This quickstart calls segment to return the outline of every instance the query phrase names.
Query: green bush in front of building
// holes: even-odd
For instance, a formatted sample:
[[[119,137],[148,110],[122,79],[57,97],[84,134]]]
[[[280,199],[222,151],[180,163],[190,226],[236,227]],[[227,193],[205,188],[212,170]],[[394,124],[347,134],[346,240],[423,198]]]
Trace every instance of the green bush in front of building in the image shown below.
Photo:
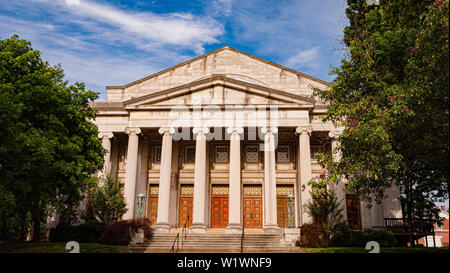
[[[61,242],[76,241],[80,243],[91,243],[96,242],[98,238],[102,235],[106,227],[105,225],[97,224],[83,224],[74,226],[68,225],[60,225],[56,227],[51,229],[49,235],[49,242]]]
[[[338,247],[365,247],[368,241],[374,241],[378,242],[381,247],[394,247],[397,242],[394,235],[391,231],[377,230],[369,230],[359,231],[351,230],[343,228],[342,230],[334,235],[332,239],[331,245]]]

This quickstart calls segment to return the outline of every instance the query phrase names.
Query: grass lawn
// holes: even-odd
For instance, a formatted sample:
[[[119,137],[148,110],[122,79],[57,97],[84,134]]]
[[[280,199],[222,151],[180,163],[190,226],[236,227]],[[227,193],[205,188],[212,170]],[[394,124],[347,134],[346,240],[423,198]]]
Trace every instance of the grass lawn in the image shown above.
[[[16,242],[12,243],[0,243],[0,253],[66,253],[70,251],[65,249],[66,243],[62,242]],[[92,243],[80,243],[80,253],[117,253],[122,248],[127,246],[108,245],[104,244]]]
[[[426,247],[418,248],[396,247],[389,248],[389,247],[384,248],[382,246],[380,249],[380,253],[438,253],[449,254],[449,248],[424,248]],[[366,250],[365,248],[351,247],[332,247],[328,248],[300,248],[308,253],[367,253],[371,250]]]

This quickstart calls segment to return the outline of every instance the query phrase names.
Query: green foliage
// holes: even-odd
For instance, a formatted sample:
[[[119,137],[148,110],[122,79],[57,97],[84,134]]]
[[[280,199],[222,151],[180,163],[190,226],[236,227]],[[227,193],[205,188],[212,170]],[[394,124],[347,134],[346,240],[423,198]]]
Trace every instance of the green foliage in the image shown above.
[[[332,239],[331,244],[332,246],[341,247],[365,247],[368,241],[374,241],[378,242],[381,247],[391,247],[395,246],[397,242],[393,233],[389,231],[376,230],[372,230],[358,231],[342,228],[340,231],[335,233]]]
[[[299,242],[298,240],[298,245],[302,247],[328,247],[331,239],[334,235],[336,228],[342,225],[346,225],[343,221],[342,213],[343,209],[334,192],[328,189],[330,181],[334,180],[333,176],[327,175],[320,178],[310,180],[308,184],[311,186],[311,193],[312,199],[305,206],[305,207],[313,218],[313,224],[305,224],[301,226],[301,234]]]
[[[83,242],[95,242],[103,233],[106,227],[106,226],[98,224],[83,224],[75,226],[65,225],[61,225],[54,228],[50,229],[49,238],[50,242],[61,242],[76,241],[80,243]]]
[[[120,182],[116,176],[107,175],[102,177],[100,185],[94,184],[89,191],[87,199],[84,202],[86,208],[81,217],[88,223],[99,223],[107,225],[121,219],[121,217],[127,212],[126,203],[121,192]]]
[[[95,112],[88,104],[98,97],[93,91],[85,91],[83,83],[69,84],[63,80],[64,75],[61,66],[52,67],[41,59],[40,52],[33,49],[30,42],[19,39],[16,35],[8,39],[0,40],[0,129],[0,182],[2,186],[1,193],[14,197],[15,206],[5,212],[15,214],[21,221],[21,240],[25,239],[25,235],[30,223],[24,220],[26,214],[31,213],[31,220],[33,224],[33,238],[38,241],[42,231],[41,226],[46,220],[48,204],[64,203],[70,196],[70,202],[77,203],[82,199],[89,176],[101,168],[103,161],[103,149],[97,135],[97,128],[90,120],[95,119]],[[0,203],[0,209],[4,210]]]
[[[385,188],[398,184],[407,213],[412,218],[416,212],[431,208],[434,202],[448,198],[449,167],[449,100],[448,0],[423,0],[380,1],[380,5],[369,5],[363,0],[348,0],[347,16],[350,24],[345,28],[343,41],[348,48],[346,55],[341,61],[341,65],[330,72],[336,76],[333,84],[326,90],[315,89],[315,95],[330,104],[327,114],[324,119],[344,128],[343,132],[337,140],[340,144],[335,152],[340,151],[342,159],[336,162],[330,159],[323,159],[324,164],[336,174],[348,180],[347,189],[369,202],[375,200],[383,200]]]
[[[334,191],[328,190],[328,185],[326,180],[319,178],[310,180],[308,184],[311,186],[311,195],[312,199],[305,206],[311,215],[313,219],[314,223],[321,225],[326,229],[329,230],[337,224],[342,222],[343,216],[342,217],[343,209],[341,203],[338,199]]]

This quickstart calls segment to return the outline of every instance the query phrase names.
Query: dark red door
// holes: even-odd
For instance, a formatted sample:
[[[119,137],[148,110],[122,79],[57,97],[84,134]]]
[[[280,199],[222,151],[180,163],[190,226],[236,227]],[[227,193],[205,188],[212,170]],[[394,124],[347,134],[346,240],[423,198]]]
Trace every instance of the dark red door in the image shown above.
[[[248,197],[244,196],[243,198],[244,210],[244,228],[262,228],[262,205],[261,197]]]
[[[211,227],[214,228],[226,228],[228,224],[228,215],[229,217],[228,210],[228,205],[229,199],[228,201],[228,196],[212,196],[211,199]]]
[[[189,220],[186,227],[190,227],[192,224],[192,218],[193,204],[193,200],[192,196],[180,196],[180,200],[179,221],[179,227],[183,228],[189,216]]]
[[[351,229],[361,229],[361,225],[360,206],[360,202],[356,197],[355,195],[351,194],[347,194],[346,196],[347,214],[348,222]]]

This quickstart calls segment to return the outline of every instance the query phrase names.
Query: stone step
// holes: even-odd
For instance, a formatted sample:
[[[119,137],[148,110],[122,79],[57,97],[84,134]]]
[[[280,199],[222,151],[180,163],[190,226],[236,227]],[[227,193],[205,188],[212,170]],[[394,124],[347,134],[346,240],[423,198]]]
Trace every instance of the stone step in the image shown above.
[[[303,251],[298,248],[286,247],[282,247],[278,248],[244,248],[243,251],[245,253],[299,253]],[[179,249],[176,253],[240,253],[242,249],[238,248],[217,249],[207,248],[191,248],[187,249]],[[137,247],[129,248],[128,252],[141,253],[170,253],[172,248],[155,248]]]
[[[178,252],[181,253],[237,253],[241,252],[241,243],[245,252],[299,252],[299,249],[288,245],[281,245],[282,234],[271,234],[263,233],[259,230],[252,233],[245,233],[243,242],[240,234],[225,234],[223,229],[214,229],[208,230],[206,234],[187,234],[187,237],[182,238],[180,232],[163,233],[157,233],[150,236],[142,243],[128,248],[128,252],[170,252],[175,239],[178,233],[180,240],[178,244]]]

